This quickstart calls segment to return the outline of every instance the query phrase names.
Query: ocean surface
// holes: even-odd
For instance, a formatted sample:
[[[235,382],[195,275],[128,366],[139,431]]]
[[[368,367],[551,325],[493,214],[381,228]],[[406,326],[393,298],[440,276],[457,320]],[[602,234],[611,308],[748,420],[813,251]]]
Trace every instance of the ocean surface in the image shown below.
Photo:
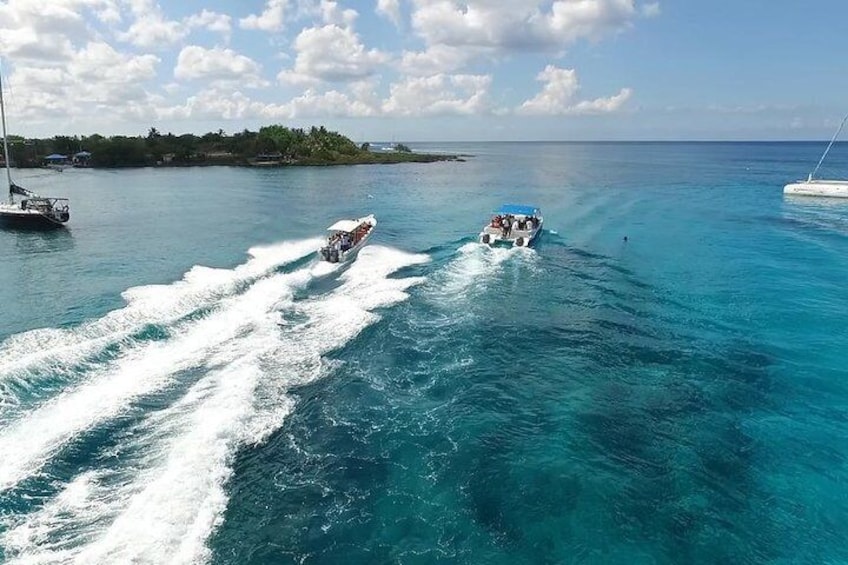
[[[0,231],[0,563],[424,564],[437,563],[526,564],[837,564],[848,558],[848,201],[783,197],[782,185],[807,175],[823,150],[823,143],[410,143],[413,149],[468,154],[465,162],[264,170],[240,168],[15,171],[17,182],[39,192],[72,198],[71,227],[50,233]],[[488,249],[476,243],[476,233],[502,202],[535,204],[543,209],[545,232],[535,249]],[[317,262],[315,251],[328,224],[370,212],[380,223],[356,262],[343,267]],[[836,145],[823,172],[848,176],[848,146]]]

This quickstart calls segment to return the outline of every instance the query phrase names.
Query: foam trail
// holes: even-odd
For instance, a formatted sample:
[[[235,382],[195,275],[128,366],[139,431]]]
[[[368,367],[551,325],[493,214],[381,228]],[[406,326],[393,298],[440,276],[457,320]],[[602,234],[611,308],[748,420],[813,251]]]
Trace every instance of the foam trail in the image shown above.
[[[311,274],[306,269],[291,274],[274,276],[260,280],[243,294],[226,299],[218,310],[202,319],[178,328],[177,337],[165,342],[153,342],[131,351],[91,377],[78,388],[63,393],[0,430],[0,493],[38,471],[52,455],[74,437],[115,416],[135,398],[159,390],[168,384],[178,372],[201,365],[214,347],[236,337],[253,323],[257,316],[261,316],[284,299],[292,300],[294,289],[307,283]]]
[[[528,250],[523,248],[490,247],[476,242],[465,244],[458,249],[458,256],[448,264],[440,275],[434,279],[431,290],[440,302],[453,302],[466,299],[468,295],[483,292],[488,288],[506,262]]]
[[[195,384],[183,400],[149,419],[158,437],[168,437],[146,451],[149,468],[122,492],[109,492],[123,510],[95,541],[77,549],[71,560],[77,563],[110,563],[143,562],[195,563],[209,558],[206,540],[222,518],[227,502],[225,487],[231,473],[230,463],[239,446],[262,441],[279,426],[292,407],[292,400],[285,394],[292,385],[321,377],[324,366],[322,355],[349,342],[379,317],[371,311],[407,298],[406,289],[423,281],[419,278],[391,279],[386,276],[404,266],[425,262],[429,258],[375,246],[364,250],[355,264],[341,276],[342,284],[332,292],[297,304],[309,321],[281,332],[271,311],[255,318],[251,333],[222,345],[208,360],[217,369]],[[18,543],[14,548],[22,562],[69,561],[65,546],[44,544],[34,547]],[[22,532],[38,530],[48,517],[35,515],[14,529]],[[75,522],[92,522],[92,517],[83,515],[70,518]],[[80,504],[83,514],[92,512],[92,505]],[[91,493],[92,498],[100,500],[104,496]],[[14,539],[28,539],[17,533]]]
[[[315,251],[322,240],[312,239],[251,248],[248,252],[252,259],[233,269],[219,269],[197,266],[188,271],[180,281],[167,285],[150,285],[128,289],[121,295],[127,303],[125,307],[111,312],[98,319],[70,329],[39,329],[11,336],[0,345],[0,406],[14,402],[3,394],[2,382],[6,379],[26,380],[71,367],[107,346],[125,339],[149,324],[165,324],[172,323],[237,291],[239,286],[266,275],[278,266],[296,261]]]

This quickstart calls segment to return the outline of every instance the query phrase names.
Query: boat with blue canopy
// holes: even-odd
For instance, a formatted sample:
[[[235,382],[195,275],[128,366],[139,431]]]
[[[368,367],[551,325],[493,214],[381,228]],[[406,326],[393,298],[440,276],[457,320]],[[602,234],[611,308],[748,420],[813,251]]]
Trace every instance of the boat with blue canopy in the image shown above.
[[[511,204],[505,204],[493,212],[490,222],[482,230],[479,235],[480,242],[489,245],[505,244],[517,247],[529,247],[535,243],[542,231],[543,217],[540,209],[534,206]]]

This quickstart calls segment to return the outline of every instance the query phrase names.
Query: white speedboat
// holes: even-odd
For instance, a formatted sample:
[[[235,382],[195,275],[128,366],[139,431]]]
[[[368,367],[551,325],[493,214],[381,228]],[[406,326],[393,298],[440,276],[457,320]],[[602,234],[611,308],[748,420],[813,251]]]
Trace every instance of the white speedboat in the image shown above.
[[[814,170],[809,174],[807,179],[798,181],[785,185],[784,190],[784,194],[790,195],[813,196],[848,198],[848,180],[827,180],[814,178],[839,134],[848,120],[848,114],[843,119],[830,142],[827,146],[818,163]]]
[[[539,208],[532,206],[505,204],[495,211],[491,220],[482,230],[479,235],[480,242],[489,245],[505,244],[517,247],[529,247],[535,243],[542,231],[543,217]]]
[[[337,263],[352,260],[369,239],[377,222],[373,214],[358,219],[338,221],[327,228],[330,233],[326,244],[319,249],[319,254],[322,260],[333,263]]]

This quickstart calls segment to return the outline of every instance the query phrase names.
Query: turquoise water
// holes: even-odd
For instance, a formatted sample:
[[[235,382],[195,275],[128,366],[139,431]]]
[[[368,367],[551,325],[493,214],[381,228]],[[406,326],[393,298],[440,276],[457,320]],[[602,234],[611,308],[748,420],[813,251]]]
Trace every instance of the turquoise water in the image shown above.
[[[18,172],[19,183],[43,193],[56,192],[72,198],[71,228],[53,233],[0,232],[0,561],[14,563],[836,563],[848,561],[848,379],[848,291],[848,202],[783,197],[782,184],[805,175],[818,159],[822,144],[545,144],[421,144],[413,148],[472,153],[466,162],[272,170],[213,168],[110,171]],[[474,241],[490,210],[504,201],[541,206],[546,230],[535,250],[485,249]],[[323,228],[336,219],[374,212],[379,222],[372,242],[350,267],[329,266],[314,259]],[[834,172],[848,171],[848,147],[836,145],[827,163]]]

